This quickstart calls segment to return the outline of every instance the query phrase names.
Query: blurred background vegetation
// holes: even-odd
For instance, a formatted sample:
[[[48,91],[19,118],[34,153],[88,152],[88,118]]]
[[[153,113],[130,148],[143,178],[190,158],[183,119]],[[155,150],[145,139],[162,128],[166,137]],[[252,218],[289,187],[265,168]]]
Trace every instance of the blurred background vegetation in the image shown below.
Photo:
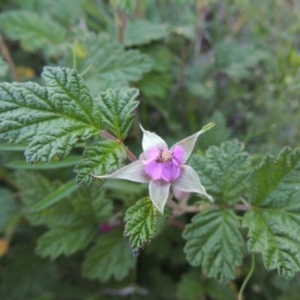
[[[1,0],[0,5],[0,81],[33,81],[43,84],[40,75],[44,65],[77,68],[94,96],[108,88],[132,86],[140,89],[140,103],[135,124],[127,142],[134,153],[139,154],[141,136],[138,123],[164,137],[171,143],[195,132],[211,120],[218,125],[205,136],[201,136],[198,146],[199,151],[205,151],[210,145],[218,145],[229,139],[236,138],[244,142],[253,162],[257,163],[267,153],[277,153],[284,146],[298,147],[300,132],[300,38],[300,0],[128,0]],[[156,238],[139,256],[134,267],[123,276],[93,275],[87,270],[81,276],[81,268],[90,240],[78,251],[62,251],[56,255],[58,243],[51,248],[37,250],[39,255],[56,259],[42,258],[35,254],[35,248],[39,237],[54,225],[56,216],[87,221],[96,212],[90,201],[100,193],[97,185],[81,189],[74,194],[69,191],[66,198],[52,208],[50,222],[45,214],[30,211],[31,205],[47,196],[62,183],[74,178],[73,169],[82,150],[79,144],[73,156],[57,169],[50,165],[26,165],[23,156],[24,146],[11,146],[2,141],[0,155],[0,300],[121,299],[175,299],[181,300],[214,299],[234,299],[250,267],[250,257],[245,257],[245,266],[237,270],[237,279],[226,286],[204,277],[200,269],[188,267],[183,252],[182,223],[162,224]],[[245,291],[245,299],[290,300],[299,298],[300,276],[289,282],[278,277],[275,272],[266,272],[258,256],[256,270]],[[122,226],[122,214],[113,214],[130,206],[146,191],[143,186],[126,183],[109,183],[102,188],[101,197],[111,200],[110,213],[99,221],[95,215],[93,223],[99,226],[99,234],[105,234],[102,225],[114,216],[114,227]],[[183,216],[182,221],[187,222],[191,216]]]

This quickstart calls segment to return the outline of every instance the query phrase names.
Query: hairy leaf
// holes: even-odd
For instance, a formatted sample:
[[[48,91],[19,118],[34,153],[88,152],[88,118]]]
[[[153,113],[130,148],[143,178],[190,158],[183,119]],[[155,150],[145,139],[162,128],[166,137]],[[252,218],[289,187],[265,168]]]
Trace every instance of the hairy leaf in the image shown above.
[[[126,240],[122,238],[122,232],[119,230],[115,230],[100,237],[98,241],[94,247],[90,249],[88,253],[85,261],[83,265],[83,269],[84,275],[92,279],[98,279],[103,282],[105,282],[112,278],[119,281],[126,277],[135,264],[135,259],[132,255],[130,248]]]
[[[76,166],[75,171],[78,175],[77,176],[77,183],[82,184],[84,183],[89,185],[94,179],[89,175],[102,175],[110,173],[120,168],[122,165],[126,157],[124,146],[120,145],[118,142],[112,141],[101,141],[90,147],[87,147],[83,154],[82,158],[79,164]]]
[[[270,155],[266,156],[258,168],[254,172],[251,183],[251,202],[253,209],[245,214],[242,225],[249,228],[248,250],[262,253],[264,265],[268,270],[277,269],[279,275],[288,279],[294,276],[295,273],[300,271],[300,219],[299,210],[300,188],[300,149],[293,152],[289,148],[285,148],[278,156],[277,158]]]
[[[128,26],[125,32],[125,45],[128,46],[137,46],[149,43],[153,41],[160,40],[165,38],[168,36],[169,32],[167,25],[163,24],[157,24],[151,23],[146,20],[145,20],[138,19],[133,21],[129,22]]]
[[[0,137],[9,139],[13,142],[17,143],[24,142],[30,142],[25,154],[28,162],[32,163],[42,160],[47,162],[56,155],[62,159],[68,155],[77,142],[83,141],[93,135],[99,133],[101,116],[98,104],[92,98],[82,80],[75,70],[63,68],[54,68],[46,67],[42,75],[47,87],[43,87],[35,83],[30,82],[26,83],[13,83],[15,84],[4,83],[0,84],[0,113],[1,117],[0,130]]]
[[[249,179],[250,163],[248,154],[243,151],[244,147],[242,143],[241,143],[236,140],[223,143],[220,147],[212,146],[206,152],[205,157],[201,156],[198,154],[193,155],[189,164],[195,169],[199,176],[202,183],[205,187],[208,193],[213,196],[214,200],[218,203],[224,202],[231,205],[238,202],[240,198],[245,192],[246,185]]]
[[[91,225],[83,223],[77,226],[60,226],[54,227],[48,231],[43,235],[39,238],[36,251],[40,256],[45,257],[50,257],[52,260],[63,254],[67,256],[72,254],[87,247],[92,240],[95,236],[97,232],[96,226]]]
[[[243,240],[238,228],[239,226],[239,222],[233,210],[229,209],[214,208],[198,214],[192,219],[192,223],[187,225],[183,233],[183,237],[187,240],[186,246],[184,248],[188,262],[193,266],[197,266],[201,265],[204,273],[209,277],[213,277],[219,281],[226,283],[235,278],[236,274],[234,269],[242,263],[242,250]]]
[[[78,69],[80,73],[84,73],[85,82],[93,95],[97,96],[102,91],[108,88],[112,88],[125,87],[129,85],[129,82],[135,82],[141,79],[144,73],[146,73],[150,71],[154,63],[152,59],[145,54],[141,54],[138,50],[124,50],[124,48],[104,35],[97,36],[90,34],[79,37],[77,47],[80,51],[75,52],[77,59]],[[72,55],[68,59],[70,66],[72,63]]]
[[[35,51],[42,47],[46,47],[49,43],[52,44],[58,44],[63,42],[65,38],[66,33],[64,28],[58,24],[48,18],[44,18],[35,12],[23,10],[17,10],[15,11],[11,11],[3,12],[0,17],[0,27],[3,32],[11,39],[16,40],[20,40],[22,47],[26,50],[31,51]]]
[[[147,197],[140,200],[133,206],[129,208],[126,212],[124,220],[125,224],[124,235],[129,237],[129,242],[133,252],[136,255],[138,255],[140,249],[145,247],[144,246],[150,243],[156,231],[157,224],[157,220],[159,213],[153,205],[149,197]]]
[[[127,89],[109,89],[105,92],[101,94],[100,98],[100,102],[103,120],[106,125],[110,131],[114,134],[114,136],[121,140],[124,140],[128,133],[132,124],[134,117],[132,113],[138,105],[140,103],[135,100],[139,93],[137,89]]]

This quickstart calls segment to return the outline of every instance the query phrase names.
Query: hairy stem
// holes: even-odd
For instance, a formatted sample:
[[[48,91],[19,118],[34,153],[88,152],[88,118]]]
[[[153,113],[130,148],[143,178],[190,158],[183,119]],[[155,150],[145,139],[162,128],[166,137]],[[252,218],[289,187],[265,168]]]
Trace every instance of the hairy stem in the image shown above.
[[[128,147],[124,145],[124,143],[120,140],[116,138],[110,134],[103,130],[100,131],[102,137],[106,138],[104,139],[112,140],[117,142],[125,147],[125,151],[128,159],[133,162],[137,160],[137,157],[130,151]]]
[[[20,79],[18,74],[14,63],[11,57],[10,53],[3,40],[0,34],[0,49],[3,56],[7,62],[11,71],[13,77],[15,81],[20,82]]]

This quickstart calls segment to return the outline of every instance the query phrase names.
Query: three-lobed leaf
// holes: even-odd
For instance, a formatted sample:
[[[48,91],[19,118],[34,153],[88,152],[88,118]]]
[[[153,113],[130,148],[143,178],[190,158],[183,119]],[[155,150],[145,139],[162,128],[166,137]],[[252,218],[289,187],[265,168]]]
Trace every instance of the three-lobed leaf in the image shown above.
[[[294,276],[295,273],[300,271],[300,217],[299,213],[300,185],[300,149],[293,152],[289,148],[285,148],[278,156],[277,158],[270,155],[266,156],[259,167],[255,171],[252,177],[251,184],[251,194],[250,201],[253,206],[252,210],[246,213],[243,219],[243,226],[249,228],[249,240],[247,244],[250,251],[262,253],[263,260],[265,267],[269,270],[277,269],[279,275],[288,279]]]
[[[212,146],[207,150],[204,157],[198,154],[193,155],[189,163],[197,172],[203,185],[204,185],[208,193],[213,196],[214,200],[218,203],[226,203],[230,205],[237,203],[245,192],[245,188],[248,182],[250,173],[250,163],[248,154],[244,150],[244,145],[236,140],[223,143],[220,147]]]
[[[141,199],[134,205],[127,210],[125,216],[124,220],[125,224],[124,235],[129,237],[129,242],[133,252],[136,255],[138,255],[140,249],[144,248],[145,245],[150,243],[156,231],[157,224],[157,220],[159,213],[153,205],[153,204],[149,197]]]
[[[92,247],[87,254],[86,260],[83,265],[83,272],[86,277],[93,279],[97,279],[103,282],[105,282],[112,278],[113,278],[119,281],[125,278],[128,274],[131,269],[135,266],[136,260],[132,255],[130,248],[126,240],[122,236],[122,232],[119,230],[113,230],[99,238],[95,246]]]
[[[187,225],[183,233],[183,237],[187,240],[184,250],[187,259],[190,264],[194,266],[202,266],[203,271],[208,277],[212,277],[221,282],[227,283],[228,282],[236,277],[236,273],[235,268],[241,265],[242,261],[242,252],[243,240],[240,232],[239,231],[239,222],[235,213],[230,209],[214,208],[198,214],[193,218],[191,224]]]

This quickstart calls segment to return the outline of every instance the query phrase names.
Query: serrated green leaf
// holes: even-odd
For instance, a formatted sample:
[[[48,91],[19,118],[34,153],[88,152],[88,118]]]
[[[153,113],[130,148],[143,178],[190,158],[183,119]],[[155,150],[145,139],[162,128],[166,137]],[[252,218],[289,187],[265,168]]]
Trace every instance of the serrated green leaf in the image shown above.
[[[203,295],[205,290],[201,281],[201,271],[195,272],[196,271],[192,271],[188,273],[183,275],[180,281],[177,286],[176,295],[177,296],[179,300],[196,300],[203,299]]]
[[[10,191],[6,189],[0,188],[0,233],[3,232],[6,226],[9,222],[11,218],[14,214],[16,212],[17,208],[15,201]]]
[[[166,24],[159,24],[151,23],[147,20],[135,19],[137,20],[130,21],[126,30],[125,35],[124,42],[126,46],[138,46],[150,43],[150,42],[160,40],[165,38],[168,36],[169,32],[168,28]]]
[[[74,253],[87,247],[89,243],[93,240],[97,232],[97,228],[95,225],[91,225],[83,223],[77,226],[64,226],[60,227],[58,226],[51,229],[44,234],[39,238],[36,250],[37,254],[43,257],[49,257],[52,259],[54,259],[61,255],[65,255],[68,256]]]
[[[129,82],[135,82],[141,79],[144,73],[149,72],[153,66],[154,62],[150,57],[145,54],[140,53],[138,50],[125,50],[122,46],[111,40],[108,36],[102,35],[98,36],[90,34],[88,35],[78,36],[78,46],[80,50],[76,57],[77,59],[77,69],[79,72],[84,74],[85,83],[89,88],[92,95],[98,96],[99,93],[109,88],[117,88],[129,86]],[[70,55],[68,59],[69,65],[73,65],[73,59],[70,52]]]
[[[43,72],[42,76],[47,86],[46,88],[32,82],[11,84],[7,83],[0,84],[0,113],[2,120],[0,124],[0,137],[8,139],[15,143],[26,142],[30,142],[25,154],[28,162],[34,163],[40,160],[48,162],[56,155],[61,159],[66,157],[77,143],[85,140],[91,136],[99,133],[101,116],[98,105],[89,93],[81,78],[75,70],[63,68],[54,68],[46,67]]]
[[[64,159],[66,160],[60,161],[56,161],[52,160],[52,161],[46,164],[42,162],[39,162],[33,165],[31,165],[24,161],[14,161],[7,164],[5,165],[9,168],[18,170],[22,169],[35,170],[44,170],[55,169],[64,168],[76,165],[80,159],[80,157],[78,156],[71,156]]]
[[[85,184],[89,185],[94,179],[89,175],[102,175],[110,173],[120,168],[122,165],[126,157],[126,153],[124,147],[117,142],[113,141],[100,141],[94,145],[86,148],[81,159],[80,163],[76,166],[75,171],[78,175],[77,176],[77,184]]]
[[[104,282],[112,278],[119,281],[126,277],[131,269],[135,266],[136,259],[132,255],[130,248],[126,240],[124,239],[120,230],[115,230],[100,237],[98,241],[94,247],[90,249],[88,253],[85,261],[83,265],[83,271],[85,276],[93,279],[97,279]]]
[[[250,163],[248,154],[244,150],[244,145],[236,140],[223,143],[220,147],[212,146],[208,148],[204,157],[197,154],[193,155],[189,163],[199,175],[201,182],[205,187],[209,195],[212,195],[216,203],[226,203],[231,205],[237,203],[245,192],[246,185],[249,179],[250,171]]]
[[[300,149],[293,152],[289,148],[285,148],[276,158],[270,155],[266,156],[259,167],[254,172],[251,183],[251,195],[250,202],[254,206],[252,210],[246,213],[243,219],[243,226],[249,228],[248,250],[262,253],[263,260],[265,267],[269,270],[277,269],[279,275],[288,279],[294,276],[295,272],[300,271],[300,237],[299,233],[300,227],[299,206],[300,190]]]
[[[109,130],[113,133],[115,137],[122,141],[126,138],[131,126],[134,119],[133,112],[136,108],[138,106],[139,102],[135,100],[139,93],[138,89],[127,88],[129,89],[124,88],[122,89],[108,89],[107,91],[100,94],[100,104],[102,113],[103,121],[107,126]]]
[[[143,248],[147,244],[149,244],[153,237],[156,231],[157,224],[157,220],[159,213],[153,205],[149,197],[141,199],[133,206],[129,208],[126,212],[124,220],[125,224],[124,235],[129,237],[129,242],[132,249],[134,255],[138,255],[139,250]]]
[[[203,271],[208,277],[212,277],[223,283],[228,282],[236,277],[235,267],[242,265],[242,250],[243,240],[238,228],[239,226],[239,222],[237,217],[234,212],[230,209],[214,208],[198,214],[192,219],[192,223],[187,225],[183,233],[183,236],[187,241],[184,251],[186,253],[186,257],[189,263],[194,266],[202,266]]]
[[[44,18],[38,14],[32,11],[20,10],[11,11],[3,12],[0,17],[0,27],[3,32],[11,39],[16,40],[20,40],[22,47],[26,50],[31,51],[35,51],[42,47],[50,46],[48,44],[58,44],[64,42],[65,37],[66,33],[65,29],[61,26],[48,18]]]
[[[53,192],[37,203],[31,208],[36,211],[40,211],[53,205],[69,195],[79,188],[74,179],[72,179],[66,183],[61,185],[58,189]]]

